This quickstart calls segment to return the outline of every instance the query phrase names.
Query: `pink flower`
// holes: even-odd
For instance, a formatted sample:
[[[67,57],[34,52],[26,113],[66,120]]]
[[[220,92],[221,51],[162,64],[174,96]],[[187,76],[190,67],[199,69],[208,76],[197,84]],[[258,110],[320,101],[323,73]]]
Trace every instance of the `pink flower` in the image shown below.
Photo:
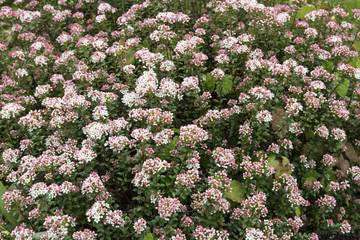
[[[139,219],[135,222],[133,228],[134,226],[134,230],[137,234],[141,234],[146,228],[147,226],[146,222],[147,223],[145,219],[141,218]]]
[[[95,232],[88,229],[84,229],[83,231],[79,231],[75,232],[72,236],[74,240],[95,240],[97,235]]]
[[[181,211],[181,204],[179,200],[175,198],[161,198],[158,203],[158,204],[157,208],[160,216],[161,217],[168,221],[170,216],[174,213],[177,212]]]
[[[33,230],[26,228],[26,226],[23,222],[20,226],[16,226],[12,232],[11,232],[10,236],[14,238],[16,240],[20,240],[25,239],[30,240],[35,233]]]
[[[196,143],[200,142],[205,141],[208,139],[208,133],[204,130],[202,128],[198,127],[195,125],[186,125],[188,126],[184,126],[180,127],[180,135],[179,137],[181,142],[189,146],[194,147]]]
[[[225,74],[222,69],[218,68],[214,69],[212,72],[211,70],[211,75],[216,78],[219,79],[223,78],[225,75]]]
[[[256,116],[256,120],[257,119],[259,123],[266,122],[264,123],[269,122],[273,121],[272,120],[272,117],[271,112],[270,112],[266,110],[262,110],[258,111],[258,112]]]
[[[238,168],[238,164],[236,164],[236,162],[233,151],[229,149],[225,149],[221,147],[218,147],[213,151],[212,156],[215,160],[218,167],[221,167],[226,169],[229,167],[236,169]]]
[[[346,233],[350,233],[351,229],[351,226],[347,220],[344,220],[341,225],[340,227],[341,233],[345,234]]]
[[[319,207],[323,208],[324,207],[335,207],[336,205],[336,199],[333,197],[325,194],[324,197],[320,198],[316,201],[319,206]]]
[[[229,240],[229,235],[226,230],[217,230],[213,228],[205,228],[199,225],[198,225],[193,233],[193,237],[194,236],[196,240],[209,240],[207,239]]]
[[[326,166],[331,166],[336,163],[336,159],[330,155],[329,154],[325,154],[324,156],[323,154],[323,164]]]

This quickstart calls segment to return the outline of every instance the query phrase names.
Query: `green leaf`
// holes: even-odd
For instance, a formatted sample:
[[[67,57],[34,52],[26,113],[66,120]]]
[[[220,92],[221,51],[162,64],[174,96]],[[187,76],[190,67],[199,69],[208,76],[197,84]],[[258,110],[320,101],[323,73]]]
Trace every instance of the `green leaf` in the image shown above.
[[[283,173],[290,174],[292,173],[292,168],[290,162],[290,161],[287,157],[283,156],[282,155],[282,160],[281,162],[277,160],[276,160],[274,155],[273,155],[268,158],[268,167],[273,167],[275,170],[275,178],[278,179]]]
[[[353,48],[357,51],[359,51],[360,49],[360,44],[356,44],[358,43],[354,44],[353,43]]]
[[[352,9],[359,9],[360,7],[360,2],[357,0],[344,0],[344,4],[345,8],[349,10],[350,11]]]
[[[10,232],[6,231],[1,231],[2,234],[9,236],[10,234]]]
[[[286,157],[282,156],[282,162],[285,166],[285,164],[289,164],[290,162],[290,160]]]
[[[349,62],[349,64],[353,67],[357,67],[357,63],[353,61]]]
[[[151,233],[147,233],[147,236],[144,237],[144,240],[154,240],[154,238],[152,234]]]
[[[160,154],[160,158],[163,159],[167,159],[170,155],[170,151],[173,150],[176,144],[179,140],[179,136],[175,136],[172,140],[167,146],[162,154]]]
[[[315,180],[315,182],[318,178],[318,174],[313,168],[312,170],[307,172],[305,176],[309,178],[314,178]]]
[[[306,139],[310,139],[314,137],[314,132],[310,130],[306,132],[305,135]]]
[[[276,167],[274,167],[275,169],[275,178],[277,179],[284,173],[289,174],[289,176],[292,172],[292,168],[290,162],[290,160],[286,157],[282,156],[282,160],[281,164],[279,161],[274,160],[275,162],[271,164],[275,164]],[[277,165],[276,163],[277,161]]]
[[[32,237],[33,240],[37,240],[41,239],[40,236],[41,234],[45,234],[47,232],[37,232],[39,233],[35,233]]]
[[[316,180],[316,178],[314,177],[308,177],[304,180],[306,181],[315,182]]]
[[[231,191],[227,192],[226,191],[226,196],[230,199],[235,202],[241,203],[242,202],[244,198],[242,197],[244,190],[241,183],[240,182],[236,180],[232,180],[230,185],[232,189]]]
[[[276,160],[275,155],[271,155],[270,157],[269,155],[268,162],[268,167],[271,167],[275,169],[276,170],[278,168],[279,162],[280,161]]]
[[[334,181],[336,178],[335,172],[331,169],[328,169],[324,174],[327,178]],[[326,176],[327,175],[329,176]]]
[[[327,71],[331,73],[334,65],[333,62],[330,61],[328,62],[324,65],[323,66]]]
[[[227,95],[231,90],[233,86],[233,81],[232,83],[233,76],[229,75],[225,75],[223,78],[222,87],[222,96]]]
[[[176,133],[180,134],[180,130],[176,128],[172,128],[170,129]]]
[[[300,208],[296,206],[295,208],[295,212],[298,217],[300,217],[301,211],[300,213]]]
[[[341,97],[345,97],[347,93],[350,83],[351,82],[347,79],[345,79],[343,83],[339,86],[337,88],[337,92]]]
[[[305,16],[307,14],[311,12],[316,10],[315,6],[311,4],[306,4],[308,5],[304,5],[299,11],[297,15],[299,17],[303,19]]]
[[[343,148],[346,142],[346,140],[342,141],[341,141],[336,144],[336,149],[339,150]]]
[[[5,209],[5,203],[3,199],[2,200],[2,196],[7,190],[0,180],[0,209],[3,214],[8,222],[12,225],[15,226],[19,225],[19,223],[17,221],[17,217],[14,216],[14,212],[13,211],[9,212]]]
[[[214,77],[209,73],[207,73],[206,76],[206,86],[210,93],[212,93],[213,92],[215,88],[215,84],[216,78]]]

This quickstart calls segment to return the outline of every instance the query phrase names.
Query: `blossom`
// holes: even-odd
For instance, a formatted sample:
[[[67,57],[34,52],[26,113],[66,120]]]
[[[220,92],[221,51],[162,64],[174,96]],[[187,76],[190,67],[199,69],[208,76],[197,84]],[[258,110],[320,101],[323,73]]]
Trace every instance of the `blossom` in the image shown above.
[[[130,144],[130,140],[127,137],[123,136],[111,136],[107,142],[106,142],[105,146],[109,146],[112,150],[120,152],[121,151],[125,148]]]
[[[287,105],[285,106],[286,112],[287,114],[288,112],[289,116],[295,115],[295,116],[299,114],[299,112],[303,110],[303,106],[299,103],[298,104],[297,99],[292,98],[288,98],[290,99],[287,99]]]
[[[336,199],[333,197],[325,194],[324,197],[320,198],[316,201],[319,207],[321,207],[321,208],[326,206],[327,207],[335,207],[336,205]]]
[[[21,104],[15,103],[6,103],[2,108],[0,112],[0,115],[2,119],[9,119],[15,117],[15,116],[20,114],[21,112],[25,110],[25,109]]]
[[[236,164],[236,162],[233,151],[229,149],[225,149],[221,147],[218,147],[213,151],[212,156],[216,161],[217,166],[225,168],[232,167],[230,168],[236,169],[238,168],[238,164]]]
[[[191,188],[195,187],[195,185],[200,179],[199,175],[199,171],[194,169],[191,169],[186,172],[187,173],[178,174],[176,178],[175,185],[179,186],[180,185],[190,189]]]
[[[27,226],[23,223],[19,225],[21,226],[16,226],[12,232],[11,232],[10,236],[14,238],[16,240],[31,240],[33,235],[35,234],[35,231],[32,230],[26,227]]]
[[[168,221],[170,216],[174,213],[177,212],[181,211],[181,204],[179,200],[175,198],[160,198],[159,202],[158,200],[158,205],[157,207],[160,217]]]
[[[258,240],[265,239],[263,240],[267,239],[267,238],[261,230],[254,228],[246,228],[246,231],[245,240],[253,240],[257,239]]]
[[[344,130],[339,128],[333,128],[331,129],[331,133],[332,137],[336,140],[338,140],[342,141],[346,139],[346,134]]]
[[[216,78],[219,79],[223,78],[225,75],[224,71],[222,69],[218,68],[214,69],[212,72],[211,70],[211,75]]]
[[[184,126],[180,127],[180,135],[179,137],[181,142],[192,147],[197,143],[208,139],[208,135],[206,131],[201,128],[191,124],[191,125]]]
[[[347,220],[344,220],[341,225],[340,227],[341,233],[345,234],[346,233],[350,233],[351,229],[351,226]]]
[[[92,220],[96,223],[99,223],[101,219],[103,219],[106,215],[107,212],[110,207],[110,205],[103,200],[99,201],[96,201],[92,206],[86,213],[87,218],[90,223]]]
[[[256,116],[256,120],[257,119],[259,123],[266,122],[270,122],[272,121],[272,117],[271,112],[270,112],[266,110],[262,110],[258,111],[258,112]]]
[[[96,232],[92,231],[88,229],[83,229],[85,230],[81,231],[74,232],[72,236],[74,240],[95,240],[97,235]]]
[[[150,182],[150,177],[159,173],[169,168],[171,166],[168,162],[157,157],[154,158],[145,160],[141,168],[141,170],[136,173],[134,178],[132,182],[136,187],[145,186],[149,186]]]
[[[106,191],[105,187],[102,181],[99,176],[96,172],[91,172],[88,178],[85,179],[82,184],[81,190],[82,194],[97,193],[102,193]]]
[[[319,136],[324,138],[327,139],[329,135],[329,131],[327,127],[323,125],[321,126],[320,126],[315,129],[315,133],[319,135]]]
[[[193,233],[193,237],[194,236],[196,240],[205,240],[210,239],[225,240],[229,240],[229,235],[227,231],[225,230],[217,230],[213,228],[206,228],[202,227],[204,226],[198,225]]]
[[[141,234],[145,229],[147,227],[146,220],[142,218],[139,219],[135,222],[133,228],[134,226],[134,229],[137,234]]]
[[[84,127],[83,126],[83,131],[86,135],[92,139],[101,139],[101,137],[107,134],[107,125],[106,125],[102,123],[97,122],[93,122],[88,125]]]
[[[139,128],[140,129],[136,129],[132,131],[131,136],[136,140],[141,142],[145,142],[151,139],[152,137],[152,136],[151,132],[147,129]]]
[[[323,154],[323,164],[326,166],[331,166],[336,163],[336,159],[330,155],[329,154],[325,154],[324,156]]]

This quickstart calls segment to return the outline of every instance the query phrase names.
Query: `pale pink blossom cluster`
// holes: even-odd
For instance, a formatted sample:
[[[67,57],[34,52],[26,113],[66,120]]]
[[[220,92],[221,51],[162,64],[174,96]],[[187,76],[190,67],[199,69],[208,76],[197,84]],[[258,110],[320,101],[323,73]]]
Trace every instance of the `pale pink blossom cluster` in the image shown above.
[[[267,100],[270,100],[274,98],[274,94],[269,90],[266,87],[262,86],[260,87],[254,87],[249,90],[249,93],[253,96],[258,100],[261,100],[261,102],[266,103]]]
[[[150,177],[160,173],[162,171],[166,170],[171,166],[168,162],[157,157],[153,159],[147,159],[143,164],[140,171],[136,173],[134,178],[132,182],[136,187],[143,186],[149,186],[150,182]]]
[[[110,148],[111,149],[115,151],[120,152],[124,149],[130,144],[130,140],[127,137],[123,136],[111,136],[107,142],[106,141],[105,146],[109,146]]]
[[[165,145],[169,143],[174,134],[174,131],[170,129],[164,129],[156,134],[153,138],[154,142],[155,140],[156,145]]]
[[[297,99],[292,98],[288,98],[290,99],[287,99],[287,103],[285,107],[286,111],[289,115],[290,116],[295,116],[299,114],[299,112],[303,110],[303,106],[298,102],[297,103]]]
[[[45,111],[37,110],[30,110],[30,112],[26,115],[20,118],[18,123],[23,126],[29,128],[27,129],[31,132],[42,127],[46,125],[46,123],[43,116],[44,112]]]
[[[246,178],[252,179],[256,176],[260,176],[264,174],[266,170],[266,161],[262,160],[263,161],[252,161],[251,157],[247,155],[245,156],[244,156],[242,161],[240,164],[240,169],[244,170],[243,177]]]
[[[323,207],[335,207],[336,205],[336,200],[333,196],[327,195],[325,193],[324,197],[319,198],[316,202],[318,205],[318,206],[322,208]]]
[[[208,212],[212,215],[218,212],[226,213],[230,211],[230,205],[229,201],[225,198],[224,194],[219,189],[213,188],[208,188],[208,189],[201,193],[192,194],[192,198],[193,200],[191,204],[191,207],[199,211]],[[209,210],[212,209],[214,210]]]
[[[85,179],[82,184],[81,189],[82,194],[89,194],[96,193],[98,194],[106,192],[106,189],[103,183],[103,182],[99,176],[96,172],[91,172],[88,178]]]
[[[84,127],[82,129],[84,133],[85,134],[90,138],[94,140],[100,139],[104,136],[107,135],[107,125],[104,124],[99,122],[93,122],[88,125]]]
[[[85,230],[81,231],[74,232],[72,236],[74,240],[95,240],[97,236],[96,232],[92,231],[88,229],[83,229]]]
[[[26,227],[25,223],[23,223],[18,226],[17,225],[11,233],[10,236],[16,240],[29,240],[33,239],[32,236],[35,235],[35,231],[32,230]]]
[[[337,160],[332,156],[328,154],[324,154],[322,160],[324,165],[327,166],[331,166],[335,164]]]
[[[331,133],[332,137],[336,140],[338,140],[342,141],[346,139],[346,133],[343,129],[337,128],[333,128],[331,129]]]
[[[246,228],[245,231],[246,231],[245,240],[256,240],[254,239],[263,240],[268,239],[265,235],[260,229],[252,228]]]
[[[8,103],[4,105],[3,104],[1,111],[0,110],[0,115],[2,119],[8,119],[13,118],[17,115],[18,115],[26,109],[20,104],[16,103]]]
[[[196,183],[199,181],[200,181],[199,172],[199,171],[195,169],[191,169],[182,174],[178,174],[176,178],[175,185],[179,186],[183,186],[190,189],[190,188],[194,188]]]
[[[320,126],[315,129],[315,133],[319,135],[321,137],[327,139],[329,136],[329,131],[327,127],[323,125],[321,126]]]
[[[138,234],[140,234],[146,229],[147,225],[147,223],[145,219],[141,218],[139,219],[135,222],[133,228],[134,226],[134,231]]]
[[[360,184],[360,167],[358,166],[354,166],[350,168],[349,168],[348,172],[351,176],[354,182],[355,181],[359,186]]]
[[[227,231],[225,230],[217,230],[213,228],[205,228],[200,225],[197,225],[195,231],[193,232],[193,236],[194,236],[196,240],[206,240],[210,239],[219,240],[229,240],[229,235]]]
[[[45,218],[44,225],[46,229],[46,233],[44,234],[47,238],[52,239],[65,239],[69,232],[69,228],[74,227],[76,224],[76,219],[68,215],[64,215],[60,213],[60,214],[52,216],[49,216]]]
[[[169,217],[174,213],[183,211],[182,210],[182,205],[178,199],[174,198],[160,198],[158,202],[157,208],[159,213],[160,217],[168,221],[169,221]]]
[[[347,220],[344,220],[341,225],[340,228],[341,233],[346,234],[346,233],[350,233],[351,229],[351,226]]]
[[[258,111],[258,112],[256,116],[256,120],[257,119],[259,123],[263,123],[263,122],[267,123],[272,121],[272,115],[270,111],[265,110],[262,110]]]
[[[193,147],[195,146],[195,144],[200,142],[205,141],[209,138],[207,131],[195,125],[192,124],[190,125],[180,127],[180,135],[179,137],[181,142],[185,144],[186,145]]]
[[[221,167],[226,169],[229,168],[236,169],[238,168],[238,164],[236,162],[233,151],[229,149],[225,149],[221,147],[218,147],[213,151],[212,156],[215,160],[218,167]]]
[[[263,192],[260,192],[256,193],[252,196],[241,202],[241,210],[240,208],[237,212],[234,208],[234,211],[232,215],[232,218],[237,219],[241,218],[239,217],[246,218],[259,217],[264,217],[268,214],[268,210],[265,205],[266,203],[267,198],[265,193]]]

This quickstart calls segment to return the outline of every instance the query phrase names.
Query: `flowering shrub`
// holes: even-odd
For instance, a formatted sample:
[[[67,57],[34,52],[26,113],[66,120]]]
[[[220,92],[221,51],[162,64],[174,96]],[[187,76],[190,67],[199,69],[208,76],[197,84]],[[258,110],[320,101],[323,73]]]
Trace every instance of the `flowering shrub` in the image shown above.
[[[360,88],[359,32],[360,8],[347,12],[338,6],[309,4],[304,0],[213,0],[201,1],[189,0],[105,1],[83,0],[16,1],[0,0],[0,149],[1,239],[30,239],[220,239],[318,239],[318,234],[329,231],[342,233],[359,232],[360,148]]]

